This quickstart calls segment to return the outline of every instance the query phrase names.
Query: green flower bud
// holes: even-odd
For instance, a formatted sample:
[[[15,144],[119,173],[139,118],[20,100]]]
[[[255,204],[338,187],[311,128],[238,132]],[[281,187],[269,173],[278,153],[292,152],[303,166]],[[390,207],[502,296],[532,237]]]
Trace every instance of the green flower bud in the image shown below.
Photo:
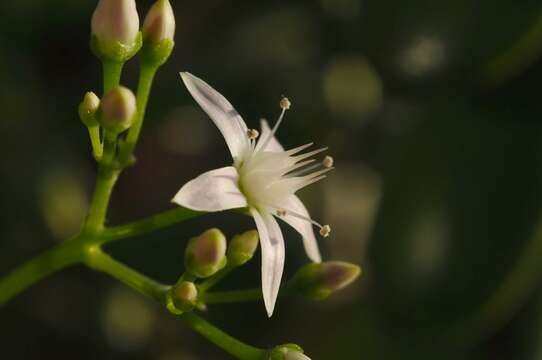
[[[135,0],[100,0],[93,14],[91,24],[91,47],[96,55],[103,60],[108,60],[124,62],[131,58],[141,48],[141,35],[139,32],[139,20]]]
[[[95,114],[98,109],[100,104],[100,100],[96,94],[92,92],[87,92],[84,97],[83,100],[80,104],[78,110],[81,121],[87,126],[97,126],[98,124],[96,120]]]
[[[359,266],[350,263],[339,261],[328,261],[330,262],[308,264],[299,269],[293,279],[293,288],[303,295],[312,300],[323,300],[330,296],[332,293],[345,287],[351,283],[361,274],[361,270]]]
[[[172,8],[168,0],[157,0],[149,11],[144,21],[142,32],[143,34],[143,47],[141,57],[144,62],[157,66],[162,65],[169,57],[172,51],[174,45],[175,19]]]
[[[99,109],[96,117],[99,123],[106,129],[115,134],[117,134],[127,129],[132,125],[136,110],[136,99],[132,91],[125,87],[120,86],[111,90],[105,94],[100,103]]]
[[[226,250],[226,239],[224,235],[219,229],[214,228],[209,230],[194,238],[189,241],[185,251],[185,266],[186,270],[196,277],[205,278],[214,274],[225,266],[227,262],[225,254]]]
[[[281,345],[274,348],[269,351],[267,358],[269,360],[310,360],[310,358],[303,354],[302,348],[295,344],[284,344],[286,345]]]
[[[257,248],[259,241],[259,236],[257,230],[251,230],[235,236],[230,242],[227,251],[228,264],[235,266],[240,266],[244,264],[252,258]]]
[[[196,306],[197,302],[198,292],[194,282],[182,281],[174,286],[172,290],[171,296],[176,309],[185,312],[190,311]]]

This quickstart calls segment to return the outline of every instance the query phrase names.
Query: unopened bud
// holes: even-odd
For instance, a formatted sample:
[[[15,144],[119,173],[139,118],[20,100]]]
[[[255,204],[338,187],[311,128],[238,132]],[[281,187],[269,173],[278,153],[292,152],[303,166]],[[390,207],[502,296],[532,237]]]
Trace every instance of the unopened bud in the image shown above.
[[[185,251],[185,267],[188,272],[200,278],[205,278],[214,274],[225,266],[227,262],[225,254],[226,252],[226,239],[224,235],[219,229],[213,228],[194,238],[189,241]]]
[[[310,358],[303,354],[303,350],[298,345],[294,344],[288,344],[284,345],[280,345],[270,350],[268,357],[269,360],[310,360]]]
[[[332,293],[345,287],[351,283],[361,274],[361,270],[359,266],[350,263],[339,261],[328,261],[330,262],[308,264],[299,269],[293,279],[293,287],[296,291],[313,300],[323,300],[330,296]]]
[[[141,57],[143,62],[156,66],[162,65],[169,57],[172,51],[174,45],[175,19],[173,11],[171,6],[169,0],[157,0],[151,8],[145,18],[142,31],[143,35],[143,47]]]
[[[141,46],[141,36],[139,32],[139,20],[135,0],[100,0],[92,16],[91,27],[92,34],[91,45],[96,55],[103,59],[113,60],[122,62],[126,61],[130,58],[138,51]]]
[[[259,236],[257,230],[251,230],[235,236],[234,236],[230,242],[227,251],[228,264],[235,266],[240,266],[244,264],[252,258],[257,248],[259,241]]]
[[[197,302],[198,292],[194,282],[182,281],[174,286],[172,290],[171,296],[176,309],[183,312],[190,311],[196,306]]]
[[[116,134],[117,134],[129,128],[132,124],[136,111],[136,99],[132,91],[125,87],[120,86],[111,90],[105,94],[101,101],[97,116],[98,122],[106,129]]]
[[[166,39],[173,41],[175,30],[175,20],[172,8],[170,2],[167,0],[157,0],[150,9],[145,18],[142,30],[144,42],[149,42],[157,44]]]
[[[288,350],[285,356],[285,360],[312,360],[307,356],[303,354],[303,353],[292,350]]]
[[[84,97],[83,100],[79,105],[78,110],[81,121],[87,126],[95,126],[98,124],[96,120],[95,114],[98,109],[100,104],[100,100],[97,95],[93,92],[87,92]]]

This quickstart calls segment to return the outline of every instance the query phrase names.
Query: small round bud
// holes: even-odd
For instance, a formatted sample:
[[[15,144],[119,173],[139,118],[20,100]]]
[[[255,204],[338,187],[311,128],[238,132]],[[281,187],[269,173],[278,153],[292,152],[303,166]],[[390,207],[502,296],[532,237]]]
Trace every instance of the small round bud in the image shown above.
[[[224,235],[219,229],[213,228],[192,239],[189,241],[185,251],[185,266],[186,270],[195,276],[201,278],[205,278],[214,274],[225,266],[227,262],[225,254],[226,252],[226,239]]]
[[[130,58],[138,51],[141,46],[141,36],[139,33],[139,20],[135,0],[100,0],[92,16],[91,27],[92,36],[91,45],[96,55],[103,59],[119,61],[126,61]]]
[[[283,345],[277,346],[269,351],[268,359],[271,360],[310,360],[310,358],[303,354],[302,348],[295,344],[287,344]]]
[[[259,132],[255,129],[248,129],[247,132],[247,136],[249,140],[253,140],[259,137]]]
[[[285,355],[285,360],[311,360],[309,357],[300,352],[292,350],[288,350],[286,354]]]
[[[329,168],[333,167],[334,161],[333,157],[329,156],[325,156],[322,162],[322,164],[325,168]]]
[[[176,309],[184,312],[191,311],[197,305],[198,292],[194,282],[182,281],[174,286],[172,290],[171,296]]]
[[[361,270],[359,266],[350,263],[339,261],[328,261],[330,262],[308,264],[299,269],[293,279],[293,287],[301,294],[313,300],[321,300],[325,299],[334,292],[343,288],[351,283],[361,274]]]
[[[319,232],[322,237],[328,237],[330,235],[331,231],[331,227],[328,225],[323,225],[320,229],[320,231]]]
[[[290,109],[291,103],[287,97],[283,97],[280,101],[280,103],[279,104],[281,109],[286,110]]]
[[[97,120],[104,128],[116,134],[117,134],[129,128],[132,124],[136,111],[136,100],[132,91],[125,87],[120,86],[111,90],[105,94],[101,101],[99,109],[97,113]]]
[[[98,109],[100,104],[100,100],[97,95],[93,92],[87,92],[84,96],[83,101],[79,105],[78,111],[81,121],[87,126],[94,126],[98,125],[95,116],[96,112]]]
[[[173,41],[175,30],[175,19],[171,5],[168,0],[157,0],[150,9],[145,18],[142,30],[144,43],[150,43],[157,44],[164,40],[168,40]]]
[[[244,264],[250,260],[253,256],[257,248],[259,241],[259,236],[257,230],[251,230],[235,236],[230,242],[227,251],[228,264],[235,266],[240,266]]]

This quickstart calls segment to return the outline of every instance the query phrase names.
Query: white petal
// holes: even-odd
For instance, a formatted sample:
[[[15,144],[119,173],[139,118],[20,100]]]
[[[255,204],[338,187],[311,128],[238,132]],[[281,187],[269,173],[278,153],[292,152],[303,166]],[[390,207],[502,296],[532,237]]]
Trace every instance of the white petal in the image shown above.
[[[280,227],[272,215],[266,212],[261,213],[251,207],[250,211],[255,221],[259,233],[262,256],[262,290],[264,299],[264,303],[269,317],[272,315],[280,287],[281,280],[284,266],[285,254],[284,242]]]
[[[238,174],[236,169],[230,166],[209,171],[202,174],[184,185],[175,196],[172,201],[177,204],[190,209],[201,211],[218,211],[236,208],[241,208],[247,206],[246,198],[240,191],[238,187]]]
[[[261,147],[263,143],[271,133],[271,129],[268,123],[265,119],[261,119],[261,132],[258,143],[257,148]],[[284,151],[284,149],[275,136],[272,136],[267,145],[264,151],[276,152],[280,152]]]
[[[285,200],[280,203],[278,207],[286,210],[286,215],[279,217],[300,233],[302,237],[305,250],[308,257],[314,262],[321,262],[321,257],[314,231],[314,227],[310,222],[288,214],[288,210],[307,218],[310,218],[308,211],[300,199],[295,195],[289,195]]]
[[[219,129],[225,140],[233,158],[241,159],[249,144],[247,133],[247,126],[241,117],[231,104],[223,96],[202,80],[187,72],[181,72],[181,77],[190,93]]]

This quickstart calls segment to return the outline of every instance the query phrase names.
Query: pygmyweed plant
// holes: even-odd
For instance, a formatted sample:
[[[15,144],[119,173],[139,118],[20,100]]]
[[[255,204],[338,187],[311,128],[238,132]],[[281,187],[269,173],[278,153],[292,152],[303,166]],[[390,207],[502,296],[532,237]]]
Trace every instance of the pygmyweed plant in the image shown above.
[[[201,335],[237,358],[248,360],[284,360],[309,359],[298,345],[290,344],[260,348],[245,344],[217,328],[196,314],[211,305],[263,300],[268,316],[272,315],[278,296],[300,295],[312,300],[321,300],[349,284],[360,275],[360,267],[343,262],[322,262],[313,228],[317,227],[322,238],[329,236],[332,229],[313,220],[303,203],[295,194],[298,190],[324,178],[333,167],[333,160],[329,155],[317,162],[313,157],[326,148],[305,152],[312,142],[286,151],[274,136],[291,104],[285,96],[280,102],[281,114],[272,128],[262,119],[260,131],[249,128],[234,108],[223,96],[202,80],[186,72],[180,73],[185,86],[222,133],[233,159],[233,165],[206,172],[183,185],[172,201],[181,206],[141,220],[121,225],[107,226],[106,221],[110,197],[121,171],[135,162],[134,151],[139,138],[154,77],[158,69],[167,61],[174,47],[175,18],[169,0],[157,0],[145,18],[140,32],[135,0],[99,0],[91,22],[91,48],[103,65],[103,87],[101,100],[94,92],[86,92],[78,109],[81,121],[87,127],[93,156],[97,164],[97,180],[87,216],[78,234],[30,260],[0,279],[0,306],[36,282],[59,270],[78,263],[104,273],[155,300]],[[212,228],[188,240],[184,256],[185,271],[175,284],[162,284],[115,260],[103,250],[104,244],[153,232],[208,212],[242,209],[253,218],[257,229],[240,233],[230,240],[218,229]],[[289,224],[301,235],[307,256],[312,262],[302,267],[290,281],[281,284],[285,257],[284,238],[275,217]],[[211,291],[213,286],[252,259],[260,244],[262,288],[225,291]],[[140,66],[139,83],[135,94],[120,84],[123,65],[137,54]]]

